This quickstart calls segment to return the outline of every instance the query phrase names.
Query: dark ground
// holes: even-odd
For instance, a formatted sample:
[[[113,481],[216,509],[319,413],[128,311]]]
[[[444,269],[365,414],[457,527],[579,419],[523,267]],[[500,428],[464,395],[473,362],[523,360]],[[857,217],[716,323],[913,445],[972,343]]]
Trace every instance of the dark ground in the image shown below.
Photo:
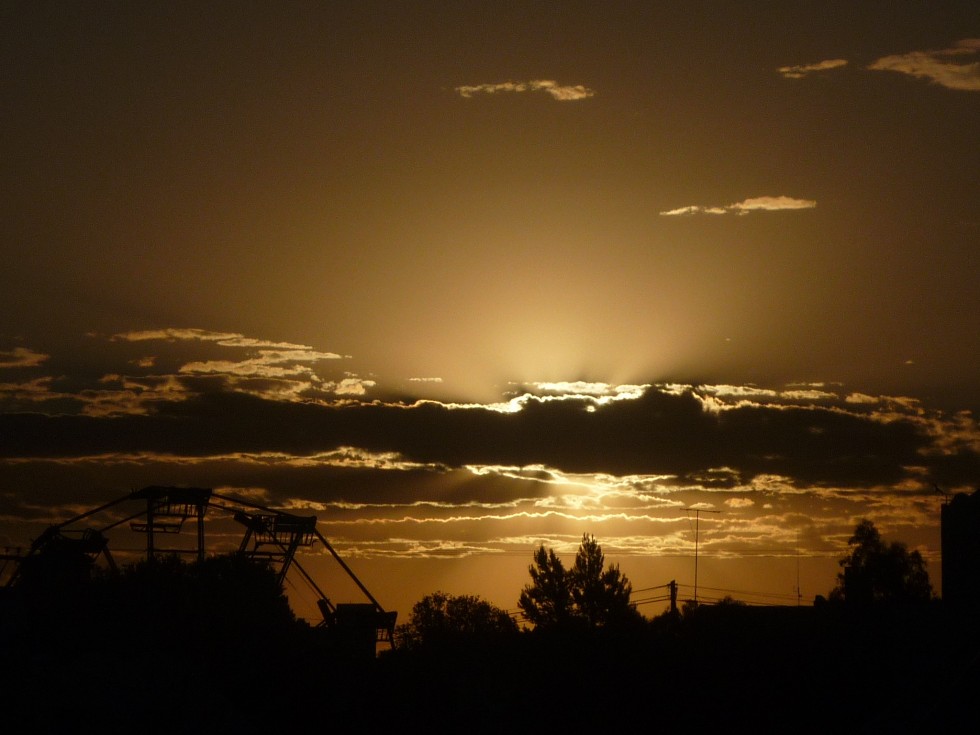
[[[263,733],[302,729],[342,732],[511,732],[635,729],[662,731],[733,729],[760,732],[976,732],[980,644],[976,615],[954,614],[937,603],[923,606],[851,610],[839,605],[798,608],[702,607],[682,620],[663,617],[628,631],[545,635],[530,633],[484,641],[464,639],[434,649],[383,652],[376,660],[358,660],[339,652],[323,631],[286,619],[277,604],[258,611],[241,602],[218,613],[192,605],[116,598],[45,600],[41,608],[6,596],[0,608],[4,719],[20,732]]]

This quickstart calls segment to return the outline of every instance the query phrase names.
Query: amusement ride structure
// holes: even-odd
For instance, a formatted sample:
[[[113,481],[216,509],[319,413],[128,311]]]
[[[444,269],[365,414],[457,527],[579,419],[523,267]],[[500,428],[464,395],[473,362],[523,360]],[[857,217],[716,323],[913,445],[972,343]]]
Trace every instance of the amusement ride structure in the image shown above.
[[[243,531],[237,552],[253,560],[266,562],[274,571],[280,586],[287,581],[287,574],[299,576],[314,593],[322,620],[316,624],[374,647],[378,644],[393,646],[393,634],[397,613],[385,610],[317,528],[317,517],[296,515],[216,492],[209,488],[150,486],[132,492],[47,528],[23,554],[5,554],[5,562],[14,564],[5,586],[15,588],[32,569],[57,570],[60,575],[85,574],[98,562],[114,570],[118,566],[109,545],[114,530],[126,528],[145,537],[145,558],[150,562],[156,557],[173,554],[191,556],[201,562],[208,554],[206,529],[211,521],[234,521],[227,526]],[[363,595],[366,601],[334,604],[300,562],[296,553],[302,548],[309,549],[319,542]],[[185,533],[189,525],[193,525],[193,535]],[[227,534],[221,534],[227,545]]]

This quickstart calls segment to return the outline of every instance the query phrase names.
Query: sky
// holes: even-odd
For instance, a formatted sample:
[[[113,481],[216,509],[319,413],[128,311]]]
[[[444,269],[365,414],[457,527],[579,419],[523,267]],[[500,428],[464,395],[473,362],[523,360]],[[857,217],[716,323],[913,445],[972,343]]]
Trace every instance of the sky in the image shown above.
[[[57,3],[38,0],[0,6],[0,182],[0,546],[26,547],[45,527],[148,484],[206,487],[320,519],[318,526],[382,605],[406,617],[413,603],[432,591],[478,595],[512,611],[540,543],[570,561],[584,533],[593,534],[642,597],[672,579],[702,595],[794,604],[830,592],[851,532],[861,518],[922,553],[939,591],[939,509],[944,496],[980,485],[980,329],[980,7],[974,2],[560,2],[287,2]],[[301,556],[335,602],[345,602],[322,547]],[[289,594],[301,615],[312,609],[310,594],[296,585]],[[113,547],[135,549],[141,541],[121,528]],[[238,546],[215,522],[215,544]]]

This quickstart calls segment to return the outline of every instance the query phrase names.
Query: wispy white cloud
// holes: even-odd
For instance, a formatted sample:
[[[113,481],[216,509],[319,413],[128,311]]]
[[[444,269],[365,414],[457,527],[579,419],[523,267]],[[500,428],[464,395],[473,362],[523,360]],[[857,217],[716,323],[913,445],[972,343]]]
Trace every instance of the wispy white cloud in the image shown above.
[[[881,70],[898,72],[917,78],[923,78],[950,89],[966,91],[980,91],[980,61],[967,61],[960,63],[961,57],[972,57],[980,53],[980,38],[971,38],[958,41],[951,48],[928,51],[916,51],[883,57],[871,63],[867,68],[871,70]]]
[[[461,97],[468,98],[478,94],[513,93],[542,91],[559,101],[572,101],[585,99],[594,96],[595,91],[582,85],[560,85],[553,80],[532,80],[525,82],[509,82],[459,86],[454,89]]]
[[[285,342],[276,342],[247,337],[238,333],[219,332],[194,328],[165,328],[163,329],[133,331],[115,334],[110,339],[114,341],[126,341],[135,342],[156,340],[173,342],[178,341],[193,341],[212,342],[225,347],[256,348],[278,350],[288,350],[311,351],[313,347]],[[341,356],[330,353],[318,353],[323,360],[327,356],[335,359]]]
[[[690,216],[702,214],[717,215],[732,214],[745,215],[752,211],[772,211],[810,209],[816,207],[817,202],[813,200],[795,198],[786,196],[763,196],[751,198],[722,207],[714,206],[690,205],[660,212],[660,216]]]
[[[46,412],[60,411],[94,417],[153,415],[161,405],[187,401],[218,386],[226,393],[246,394],[276,402],[324,402],[327,394],[346,398],[365,395],[376,382],[362,379],[350,373],[332,380],[318,374],[320,363],[341,358],[339,354],[316,350],[306,345],[251,338],[241,334],[190,328],[167,328],[118,333],[104,338],[111,342],[139,344],[156,341],[163,355],[141,356],[125,360],[125,365],[136,372],[151,371],[162,361],[164,369],[152,374],[130,374],[126,371],[112,371],[94,381],[48,376],[28,382],[20,381],[0,382],[0,398],[6,411],[35,410],[44,405]],[[0,352],[0,368],[34,367],[48,360],[50,356],[22,347]]]
[[[155,404],[164,401],[184,400],[190,395],[174,376],[155,376],[143,378],[134,378],[111,373],[98,379],[98,387],[88,387],[71,391],[58,390],[55,386],[55,379],[49,376],[24,383],[0,383],[0,400],[7,402],[7,408],[14,410],[40,410],[46,412],[43,404],[56,405],[61,410],[76,411],[87,416],[144,415],[151,413]]]
[[[309,374],[310,368],[299,363],[313,363],[323,359],[336,359],[337,355],[304,348],[292,350],[259,350],[257,356],[240,361],[215,360],[190,362],[180,368],[180,373],[212,373],[272,377],[281,377],[299,374]]]
[[[106,465],[153,465],[192,466],[210,464],[221,466],[237,465],[251,467],[284,467],[300,469],[314,469],[328,467],[350,469],[368,469],[382,471],[414,471],[427,470],[439,473],[447,471],[444,465],[409,461],[397,452],[382,452],[347,446],[342,446],[335,449],[311,454],[296,454],[281,452],[235,452],[200,455],[150,451],[140,452],[108,452],[67,457],[6,458],[2,461],[7,464],[23,464],[33,462],[53,463],[70,467],[101,464]],[[353,503],[346,501],[334,501],[328,504],[337,507],[365,507],[379,503]],[[406,507],[413,505],[432,504],[421,501],[384,503],[391,506]],[[446,503],[446,507],[458,507],[462,503]]]
[[[812,389],[808,390],[793,390],[783,391],[781,394],[782,397],[789,400],[808,401],[816,401],[835,399],[837,398],[837,394],[825,391]]]
[[[728,210],[722,207],[708,207],[696,205],[691,205],[660,212],[661,216],[685,216],[699,214],[716,214],[714,215],[726,214]]]
[[[108,374],[99,379],[100,389],[86,389],[79,392],[75,397],[82,402],[81,414],[90,416],[146,415],[152,413],[156,405],[165,401],[171,402],[187,400],[191,394],[176,376],[163,376],[135,377],[113,374]]]
[[[764,196],[749,199],[727,206],[729,210],[740,214],[744,214],[750,211],[773,211],[807,209],[816,207],[816,201],[812,200],[800,199],[784,196]]]
[[[716,385],[704,385],[698,386],[698,390],[703,392],[723,398],[774,398],[778,396],[777,390],[766,389],[753,385],[740,385],[718,384]]]
[[[594,399],[598,404],[603,404],[613,400],[640,398],[650,385],[625,384],[617,385],[601,382],[571,381],[558,381],[556,382],[532,382],[527,385],[531,388],[543,394],[540,398],[547,400],[551,398],[566,399],[571,398],[586,397]]]
[[[300,400],[305,393],[317,387],[324,388],[313,367],[319,361],[341,359],[339,354],[316,350],[310,346],[252,338],[241,334],[190,328],[167,328],[126,332],[113,335],[110,341],[143,342],[150,341],[202,343],[228,348],[249,350],[242,359],[201,359],[184,362],[178,369],[178,374],[194,376],[212,375],[225,377],[228,389],[280,400]],[[129,363],[145,369],[156,365],[157,357],[144,357]]]
[[[812,73],[817,72],[840,68],[847,65],[848,61],[844,59],[830,59],[811,64],[795,65],[779,67],[777,71],[785,78],[800,79]]]
[[[34,367],[39,365],[48,359],[49,355],[36,352],[28,348],[20,347],[16,347],[12,350],[6,351],[0,350],[0,368],[15,368]]]
[[[615,401],[632,400],[642,397],[649,385],[590,383],[582,381],[561,381],[559,382],[533,382],[526,384],[516,384],[539,392],[539,395],[528,390],[513,394],[507,401],[487,404],[479,403],[462,403],[454,402],[446,403],[424,399],[418,401],[416,405],[431,403],[452,410],[489,410],[501,413],[518,413],[529,405],[572,401],[587,405],[587,410],[594,410],[598,406],[604,405]]]
[[[53,393],[51,386],[53,378],[48,376],[21,383],[0,383],[0,398],[7,398],[12,400],[33,401],[43,401],[52,400],[63,395]]]
[[[333,387],[335,395],[358,396],[366,395],[367,389],[375,386],[376,382],[372,380],[362,379],[355,376],[349,376],[336,383]]]

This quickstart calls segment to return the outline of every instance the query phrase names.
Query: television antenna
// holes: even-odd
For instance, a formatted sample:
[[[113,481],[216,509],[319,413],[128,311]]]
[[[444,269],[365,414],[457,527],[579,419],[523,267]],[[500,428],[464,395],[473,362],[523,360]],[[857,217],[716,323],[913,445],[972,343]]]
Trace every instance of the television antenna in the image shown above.
[[[796,583],[797,607],[801,606],[802,594],[800,580],[800,529],[797,527],[796,536]]]
[[[695,529],[695,559],[694,582],[694,602],[697,603],[698,573],[699,537],[699,519],[701,513],[719,513],[722,511],[716,510],[712,510],[701,508],[688,507],[682,509],[686,512],[693,512],[696,518]]]

